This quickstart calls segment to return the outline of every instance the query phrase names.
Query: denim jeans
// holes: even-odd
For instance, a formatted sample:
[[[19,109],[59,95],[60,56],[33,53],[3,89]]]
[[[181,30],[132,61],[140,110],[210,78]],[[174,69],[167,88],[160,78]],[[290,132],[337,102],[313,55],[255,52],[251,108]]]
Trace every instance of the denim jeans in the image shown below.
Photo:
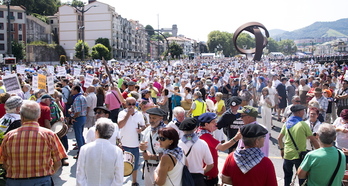
[[[292,181],[293,173],[293,167],[295,164],[296,171],[297,171],[301,163],[301,161],[300,159],[288,160],[284,159],[283,165],[284,177],[284,186],[289,186]],[[305,180],[306,179],[299,179],[299,185],[302,185]]]
[[[85,141],[83,135],[84,126],[86,122],[86,116],[81,116],[74,119],[77,120],[73,123],[73,127],[75,135],[76,141],[77,141],[77,145],[79,149],[85,144]]]
[[[68,140],[67,135],[65,135],[61,138],[60,139],[60,140],[66,151],[67,153],[68,149]]]
[[[9,178],[6,180],[6,186],[21,185],[26,185],[30,186],[34,185],[47,186],[52,186],[52,180],[51,176],[46,176],[44,177],[32,179],[22,179],[18,180]]]

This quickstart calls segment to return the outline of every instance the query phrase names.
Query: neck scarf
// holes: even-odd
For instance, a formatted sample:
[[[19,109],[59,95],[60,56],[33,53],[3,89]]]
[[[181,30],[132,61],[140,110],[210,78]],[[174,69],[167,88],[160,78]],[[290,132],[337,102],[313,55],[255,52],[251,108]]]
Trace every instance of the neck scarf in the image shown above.
[[[289,129],[295,125],[299,122],[302,121],[302,118],[297,116],[290,116],[286,122],[285,125],[286,123],[286,128]]]
[[[163,153],[165,154],[169,154],[174,156],[177,160],[181,160],[183,156],[183,152],[181,148],[179,147],[177,147],[171,150],[169,149],[165,149]]]
[[[195,143],[198,139],[198,138],[197,134],[193,133],[191,134],[184,134],[184,136],[180,139],[185,143],[189,142],[187,141],[192,141],[192,143]]]
[[[162,120],[159,125],[155,127],[151,127],[151,131],[153,132],[157,132],[158,130],[165,127],[165,125]]]
[[[252,148],[243,149],[237,148],[233,155],[237,165],[241,171],[245,174],[255,166],[260,163],[264,156],[263,152],[259,148],[254,147]]]
[[[209,131],[201,127],[200,126],[197,132],[198,137],[202,136],[204,134],[208,133],[212,135],[213,134]]]
[[[175,117],[173,120],[175,125],[178,127],[180,126],[181,122],[179,122]]]

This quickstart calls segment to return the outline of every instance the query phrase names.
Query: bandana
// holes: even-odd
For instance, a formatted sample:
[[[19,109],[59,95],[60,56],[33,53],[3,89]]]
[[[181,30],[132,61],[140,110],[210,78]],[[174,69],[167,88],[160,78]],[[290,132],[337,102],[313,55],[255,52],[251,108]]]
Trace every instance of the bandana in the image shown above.
[[[297,116],[290,116],[286,122],[285,125],[286,123],[286,128],[289,129],[295,125],[299,122],[302,121],[302,118]]]
[[[151,127],[151,131],[154,132],[156,132],[160,129],[165,127],[165,125],[162,120],[159,125],[153,128],[154,127]]]
[[[197,132],[198,137],[202,136],[204,134],[208,133],[212,135],[213,134],[209,131],[200,127]]]
[[[253,147],[255,148],[249,148],[245,149],[237,148],[233,155],[237,165],[241,171],[245,174],[255,166],[260,163],[263,158],[265,157],[263,152],[259,148]]]
[[[165,149],[163,153],[166,154],[170,154],[174,156],[177,160],[181,160],[183,156],[183,152],[181,148],[179,147],[177,147],[171,150],[169,149]]]
[[[185,143],[189,142],[187,141],[192,141],[192,143],[195,143],[198,139],[198,138],[197,134],[193,133],[191,134],[184,134],[184,136],[180,139]]]

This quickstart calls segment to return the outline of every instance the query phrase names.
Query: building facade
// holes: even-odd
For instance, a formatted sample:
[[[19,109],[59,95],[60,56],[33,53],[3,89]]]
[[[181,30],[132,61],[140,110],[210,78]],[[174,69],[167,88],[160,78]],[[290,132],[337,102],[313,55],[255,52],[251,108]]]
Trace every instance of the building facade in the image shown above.
[[[53,40],[51,26],[48,24],[33,16],[29,15],[27,15],[27,25],[26,23],[27,31],[27,43],[30,43],[34,41],[43,41],[50,44],[54,41]]]

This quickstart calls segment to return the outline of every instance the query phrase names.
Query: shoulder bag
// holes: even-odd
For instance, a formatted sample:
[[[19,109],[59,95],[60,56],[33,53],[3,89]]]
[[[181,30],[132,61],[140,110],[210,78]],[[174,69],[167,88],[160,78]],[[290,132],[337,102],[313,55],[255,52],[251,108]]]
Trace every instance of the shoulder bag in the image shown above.
[[[299,152],[299,157],[301,161],[302,162],[304,158],[309,151],[307,150],[305,151],[303,151]],[[297,151],[299,151],[299,150],[291,134],[289,129],[288,128],[288,132],[291,139]]]

